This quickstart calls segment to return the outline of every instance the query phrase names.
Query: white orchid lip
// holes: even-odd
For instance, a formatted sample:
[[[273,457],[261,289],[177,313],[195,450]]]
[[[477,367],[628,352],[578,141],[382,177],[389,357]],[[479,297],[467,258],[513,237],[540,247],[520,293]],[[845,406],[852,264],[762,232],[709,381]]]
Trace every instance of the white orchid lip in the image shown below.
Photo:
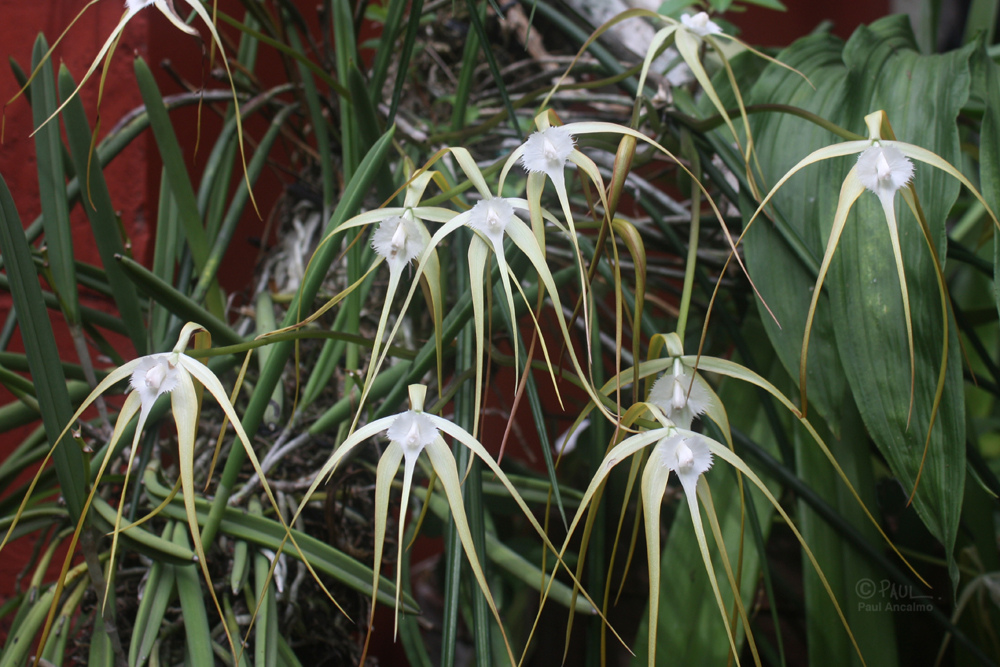
[[[424,413],[411,410],[398,415],[387,430],[387,436],[390,440],[399,444],[406,449],[410,451],[420,452],[440,435],[438,429]]]
[[[892,195],[911,181],[914,175],[914,165],[903,153],[899,148],[881,143],[877,143],[861,152],[856,163],[857,174],[860,182],[868,190],[880,196]]]
[[[385,258],[391,269],[396,270],[400,269],[418,256],[423,249],[425,244],[419,233],[416,224],[411,220],[398,216],[393,216],[382,221],[372,237],[372,247],[380,255]]]
[[[711,400],[711,395],[701,379],[696,376],[692,387],[692,372],[684,366],[679,357],[675,358],[672,371],[660,377],[654,384],[650,392],[648,401],[664,411],[665,416],[681,428],[690,428],[693,419],[706,412]]]
[[[491,199],[479,201],[470,212],[468,226],[484,234],[493,241],[500,241],[508,223],[514,216],[514,210],[510,203],[500,196]]]
[[[684,27],[691,32],[699,36],[703,37],[710,34],[718,34],[722,33],[721,26],[710,20],[707,13],[703,11],[692,16],[686,13],[681,15],[681,22]]]
[[[686,471],[690,469],[694,462],[694,454],[690,447],[682,440],[677,446],[675,453],[675,464],[677,469]]]
[[[676,473],[683,483],[689,483],[694,481],[712,467],[714,461],[711,451],[703,437],[695,433],[685,433],[676,432],[662,440],[659,445],[666,455],[662,460],[662,464],[672,471]]]
[[[535,173],[540,172],[546,173],[550,178],[557,179],[561,177],[565,164],[575,147],[575,139],[569,130],[563,126],[551,126],[534,133],[526,140],[520,162],[527,171]]]
[[[171,353],[149,355],[142,359],[133,371],[130,380],[130,385],[139,395],[143,406],[151,406],[160,395],[172,392],[178,385],[181,371],[178,364],[171,363]]]

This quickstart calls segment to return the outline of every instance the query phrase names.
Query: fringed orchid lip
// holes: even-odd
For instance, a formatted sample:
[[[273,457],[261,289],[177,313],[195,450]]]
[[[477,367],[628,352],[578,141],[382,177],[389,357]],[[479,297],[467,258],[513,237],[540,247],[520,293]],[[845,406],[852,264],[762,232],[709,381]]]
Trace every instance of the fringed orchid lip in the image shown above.
[[[703,37],[710,34],[720,34],[723,32],[720,26],[711,20],[706,12],[702,11],[695,14],[693,16],[686,13],[681,15],[681,24],[690,32],[698,36]]]
[[[856,166],[858,178],[863,186],[884,200],[888,197],[890,201],[896,192],[912,181],[914,174],[914,166],[910,159],[896,146],[876,143],[860,153]]]
[[[508,224],[515,214],[512,206],[507,200],[501,197],[481,200],[476,204],[470,212],[468,220],[469,227],[482,233],[496,245],[502,241],[504,232]],[[500,246],[502,252],[502,244]]]
[[[569,129],[564,126],[550,126],[532,134],[525,142],[523,153],[520,158],[521,165],[529,172],[536,173],[545,173],[551,179],[558,181],[562,180],[564,167],[575,147],[575,138]]]
[[[702,380],[685,367],[679,358],[675,358],[672,371],[660,377],[650,391],[649,402],[661,409],[667,418],[680,428],[690,428],[693,419],[704,413],[709,405],[711,397]]]
[[[372,238],[372,248],[385,259],[392,272],[398,272],[421,253],[426,245],[426,241],[421,235],[414,220],[399,216],[393,216],[381,221]]]

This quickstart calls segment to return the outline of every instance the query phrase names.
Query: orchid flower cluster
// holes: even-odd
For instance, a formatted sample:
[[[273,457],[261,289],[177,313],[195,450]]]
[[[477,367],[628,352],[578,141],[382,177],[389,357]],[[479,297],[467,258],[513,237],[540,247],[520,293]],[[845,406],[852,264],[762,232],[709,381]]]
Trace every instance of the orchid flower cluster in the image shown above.
[[[866,116],[869,138],[823,148],[800,160],[762,200],[748,227],[792,174],[820,160],[857,154],[857,161],[844,180],[832,229],[812,295],[801,353],[801,410],[766,380],[731,361],[685,352],[682,331],[653,336],[648,359],[618,373],[601,387],[595,385],[589,355],[581,355],[573,344],[560,289],[545,257],[551,234],[565,235],[571,247],[585,329],[591,325],[592,289],[569,185],[575,177],[591,186],[598,198],[593,207],[605,232],[617,225],[603,174],[581,145],[591,135],[616,135],[633,144],[640,141],[670,159],[693,179],[721,224],[723,219],[710,194],[681,159],[639,130],[607,122],[562,123],[552,110],[536,114],[534,132],[504,160],[496,185],[491,185],[467,148],[445,147],[418,169],[409,164],[402,205],[366,211],[343,222],[322,241],[328,243],[348,232],[369,240],[376,259],[355,282],[296,326],[311,322],[361,286],[384,263],[389,273],[367,370],[349,432],[316,473],[289,523],[294,525],[318,488],[366,441],[380,436],[388,442],[376,466],[373,596],[378,592],[393,484],[402,465],[402,483],[395,596],[398,615],[405,522],[417,467],[428,465],[447,500],[454,526],[477,584],[499,626],[511,664],[517,663],[473,541],[462,497],[462,477],[446,436],[467,449],[501,481],[560,568],[576,529],[595,512],[611,470],[631,458],[630,489],[638,479],[650,579],[649,664],[654,665],[660,586],[660,511],[672,474],[682,488],[701,554],[734,656],[740,655],[705,533],[703,513],[721,544],[711,503],[709,473],[721,460],[758,488],[792,528],[814,568],[817,561],[778,501],[733,449],[728,416],[706,373],[751,383],[773,395],[802,423],[846,483],[847,477],[805,416],[809,333],[825,278],[852,205],[866,190],[879,197],[892,245],[906,320],[912,378],[914,374],[913,334],[895,210],[897,192],[920,218],[913,185],[914,160],[948,171],[980,197],[961,173],[929,150],[895,140],[883,111]],[[532,319],[548,373],[558,396],[557,357],[551,353],[539,322],[543,294],[550,301],[574,379],[590,400],[577,419],[579,425],[593,409],[615,426],[615,433],[571,520],[564,543],[557,549],[504,471],[478,439],[488,341],[487,294],[495,261],[508,320],[517,327],[519,299]],[[418,288],[423,286],[434,327],[439,395],[443,395],[445,280],[438,250],[461,230],[468,230],[468,268],[475,333],[475,419],[470,430],[435,413],[424,384],[409,384],[409,409],[394,415],[361,423],[372,386],[382,369]],[[102,394],[127,378],[130,387],[96,479],[102,478],[132,418],[138,417],[125,475],[127,486],[139,439],[159,398],[169,394],[179,447],[179,474],[186,518],[203,573],[209,577],[195,503],[194,443],[201,403],[195,380],[217,400],[276,508],[276,503],[231,399],[214,373],[186,348],[201,326],[189,322],[171,352],[142,356],[109,373],[73,416],[73,423]],[[722,43],[734,40],[703,12],[674,19],[655,15],[666,26],[656,33],[638,80],[642,90],[656,51],[672,42],[735,139],[749,176],[753,142],[745,109]],[[171,0],[129,0],[126,12],[82,80],[83,85],[138,11],[152,4],[185,33],[197,34],[176,15]],[[701,60],[706,47],[720,58],[736,95],[744,128],[734,126]],[[476,194],[448,206],[425,203],[432,182],[447,192],[451,174],[437,162],[458,167]],[[531,304],[508,255],[517,252],[537,274],[538,302]],[[655,378],[645,395],[626,409],[611,397],[624,386]],[[724,548],[719,548],[745,631],[749,634],[749,622]],[[515,168],[524,174],[524,196],[513,196],[506,184]],[[200,1],[185,0],[205,23],[221,49],[217,32]],[[515,369],[532,363],[511,333]],[[559,209],[541,206],[546,183],[551,183]],[[112,561],[122,526],[122,502],[112,536]],[[579,585],[579,575],[565,569],[598,615],[603,614]],[[556,584],[554,570],[545,583],[546,591]],[[398,310],[396,296],[403,288],[406,293]],[[734,253],[738,246],[721,226]],[[832,599],[834,592],[818,572]]]

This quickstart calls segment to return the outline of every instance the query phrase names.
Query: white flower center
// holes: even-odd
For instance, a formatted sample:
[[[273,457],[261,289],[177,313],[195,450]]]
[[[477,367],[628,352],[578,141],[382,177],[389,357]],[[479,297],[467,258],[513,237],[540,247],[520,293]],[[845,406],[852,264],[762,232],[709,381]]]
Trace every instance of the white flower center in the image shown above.
[[[148,370],[145,374],[144,380],[147,387],[154,392],[159,392],[161,386],[167,374],[168,370],[167,365],[162,363],[158,363]]]
[[[678,445],[675,452],[675,457],[678,471],[688,470],[694,464],[694,454],[690,447],[682,440]]]
[[[546,135],[543,139],[543,154],[546,160],[553,162],[560,161],[560,156],[557,148],[549,138]]]
[[[682,410],[687,404],[687,393],[686,388],[681,384],[684,377],[683,367],[679,358],[675,358],[673,365],[673,382],[671,400],[671,408],[676,411]]]
[[[700,29],[704,29],[709,23],[709,18],[707,12],[699,12],[692,17],[690,23],[692,27]]]
[[[412,448],[419,446],[421,438],[417,420],[415,418],[411,424],[409,429],[405,437],[406,439],[406,445]]]
[[[407,237],[404,225],[401,220],[391,238],[390,245],[390,250],[391,256],[395,257],[399,252],[404,250],[406,245]]]
[[[876,161],[876,168],[878,179],[884,181],[891,179],[891,168],[885,156],[884,152],[879,152]]]
[[[497,211],[493,206],[489,206],[486,217],[487,224],[491,230],[502,229],[500,217]]]
[[[671,402],[671,407],[675,410],[681,410],[687,405],[687,398],[685,389],[682,385],[679,378],[675,378],[673,385],[673,388]]]

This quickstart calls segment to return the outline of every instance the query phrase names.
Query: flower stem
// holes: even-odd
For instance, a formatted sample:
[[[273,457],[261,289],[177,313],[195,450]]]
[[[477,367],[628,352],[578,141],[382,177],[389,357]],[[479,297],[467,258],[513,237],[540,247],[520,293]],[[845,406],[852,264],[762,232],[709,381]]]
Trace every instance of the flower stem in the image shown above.
[[[685,333],[693,288],[697,254],[698,242],[700,234],[700,217],[701,191],[696,182],[692,182],[691,219],[687,257],[685,269],[685,273],[676,331],[683,343],[685,337]],[[691,172],[696,175],[701,173],[700,158],[692,143],[690,135],[686,130],[681,133],[681,141],[682,153],[691,160]]]

